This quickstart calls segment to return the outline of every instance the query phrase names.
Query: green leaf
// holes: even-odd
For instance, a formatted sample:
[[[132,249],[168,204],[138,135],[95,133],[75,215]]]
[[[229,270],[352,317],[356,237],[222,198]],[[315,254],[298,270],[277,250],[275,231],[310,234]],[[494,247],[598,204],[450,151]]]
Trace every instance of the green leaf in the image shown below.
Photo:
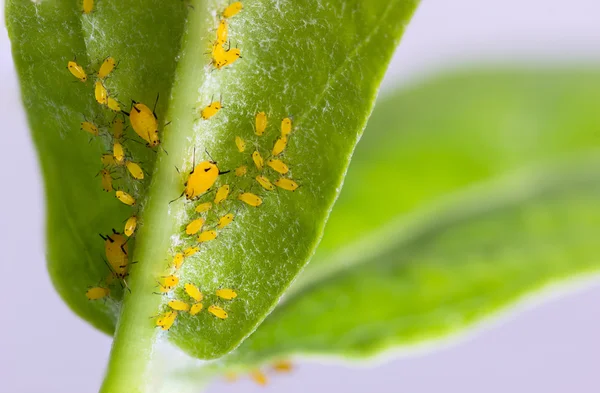
[[[105,391],[140,391],[157,330],[152,316],[167,309],[168,296],[156,296],[158,279],[171,272],[168,267],[175,253],[195,244],[195,237],[185,237],[184,229],[195,214],[194,203],[169,202],[181,194],[187,175],[193,168],[193,150],[198,161],[214,157],[221,171],[232,171],[219,177],[214,188],[229,184],[233,195],[206,215],[206,227],[214,227],[220,215],[235,213],[235,221],[186,262],[177,274],[181,283],[169,296],[189,300],[182,291],[183,282],[194,282],[205,294],[205,306],[218,303],[230,316],[222,321],[204,311],[197,316],[181,313],[167,337],[196,358],[216,358],[235,348],[265,317],[314,251],[328,214],[336,198],[352,152],[370,112],[384,69],[416,4],[416,0],[331,2],[302,1],[298,2],[248,1],[240,13],[229,20],[229,40],[241,50],[242,58],[218,71],[208,64],[220,12],[228,5],[228,1],[163,1],[153,0],[97,1],[94,12],[82,15],[79,2],[63,0],[8,0],[7,20],[25,105],[43,169],[47,190],[49,269],[58,291],[78,314],[108,333],[118,322]],[[115,168],[121,178],[115,184],[135,195],[139,227],[135,239],[128,243],[129,268],[128,287],[121,304],[122,289],[114,282],[109,301],[88,302],[84,296],[87,287],[104,279],[109,272],[102,259],[105,250],[98,233],[109,234],[112,228],[119,230],[132,211],[100,189],[100,154],[111,150],[110,122],[115,115],[94,100],[94,71],[108,55],[120,61],[118,67],[104,83],[111,94],[127,109],[131,98],[150,106],[160,92],[157,109],[161,149],[150,150],[130,128],[126,133],[125,149],[149,174],[143,182],[134,181],[122,167]],[[300,188],[293,193],[285,190],[263,191],[253,178],[258,174],[249,155],[255,148],[268,159],[283,117],[293,117],[293,131],[283,156]],[[197,110],[214,100],[220,96],[225,107],[211,120],[200,120]],[[74,57],[90,73],[87,83],[77,82],[65,67]],[[107,136],[90,139],[78,126],[84,116],[96,122]],[[254,136],[254,116],[259,111],[266,111],[270,122],[264,136]],[[264,202],[259,208],[250,207],[235,199],[243,190],[259,194]],[[238,298],[227,302],[216,298],[214,290],[224,287],[236,288]],[[238,152],[233,141],[239,135],[248,142],[245,154]],[[250,175],[238,179],[232,170],[245,163]],[[268,168],[263,171],[274,182],[279,176]],[[199,198],[202,202],[214,199],[213,191]]]
[[[521,300],[529,293],[548,288],[549,284],[586,274],[597,273],[600,266],[597,256],[600,251],[596,233],[600,223],[600,153],[568,168],[554,167],[541,171],[527,173],[479,191],[472,192],[383,234],[382,245],[378,252],[358,245],[353,248],[355,255],[361,255],[351,265],[331,273],[296,293],[274,311],[253,335],[226,360],[229,365],[250,366],[277,358],[295,355],[334,355],[350,357],[366,357],[400,346],[407,346],[437,339],[462,330]]]
[[[595,104],[600,98],[600,73],[578,69],[535,71],[471,71],[435,79],[380,100],[354,156],[343,190],[328,223],[326,233],[317,253],[293,287],[288,298],[229,360],[229,364],[240,362],[248,364],[297,353],[368,355],[395,345],[404,345],[453,333],[553,281],[596,269],[594,241],[586,231],[597,225],[593,200],[586,200],[595,190],[577,182],[584,175],[574,170],[573,197],[561,176],[540,179],[540,189],[534,187],[538,172],[520,175],[516,183],[503,183],[496,187],[487,185],[491,180],[531,167],[577,155],[594,154],[600,122]],[[549,259],[542,248],[546,245],[556,248],[556,255]],[[573,217],[563,217],[564,209],[573,211]],[[523,221],[515,220],[515,214],[522,214]],[[430,319],[438,311],[440,321]],[[506,285],[497,288],[496,280]],[[549,222],[546,228],[543,221],[546,216]]]

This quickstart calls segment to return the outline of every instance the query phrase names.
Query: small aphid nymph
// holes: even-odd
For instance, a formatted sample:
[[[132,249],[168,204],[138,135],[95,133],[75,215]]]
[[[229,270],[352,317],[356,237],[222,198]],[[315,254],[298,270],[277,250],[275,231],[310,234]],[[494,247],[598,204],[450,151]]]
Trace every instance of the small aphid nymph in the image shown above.
[[[207,120],[211,118],[217,114],[222,108],[222,105],[220,101],[214,101],[207,106],[201,110],[201,115],[202,119]]]
[[[163,277],[159,282],[159,287],[161,292],[165,293],[169,292],[179,283],[179,279],[178,277],[174,275],[170,275],[170,276]]]
[[[83,68],[83,67],[78,64],[74,61],[69,61],[67,67],[70,72],[74,76],[82,82],[86,82],[87,80],[87,74]]]
[[[292,131],[292,120],[289,118],[285,118],[282,120],[281,127],[281,136],[283,137],[287,137]]]
[[[189,311],[191,315],[195,315],[201,312],[203,308],[203,304],[201,303],[196,303],[191,306],[190,311]]]
[[[95,88],[94,92],[96,101],[100,104],[102,105],[106,105],[108,100],[108,93],[101,81],[96,81],[95,84]]]
[[[120,112],[121,110],[120,103],[119,105],[118,101],[111,97],[108,97],[107,100],[107,104],[108,108],[116,112]]]
[[[122,138],[124,130],[124,120],[119,117],[117,117],[113,122],[113,128],[112,126],[113,132],[113,138],[117,140],[119,140]]]
[[[235,143],[237,148],[239,152],[244,152],[246,147],[246,143],[245,142],[241,137],[237,136],[235,138]]]
[[[271,191],[275,189],[275,187],[270,181],[267,177],[261,175],[257,175],[255,179],[263,188],[269,191]]]
[[[232,289],[227,288],[223,289],[220,289],[216,290],[216,294],[219,298],[227,300],[231,300],[237,297],[237,293]]]
[[[117,163],[113,155],[114,154],[103,154],[101,157],[101,162],[104,166],[117,165]]]
[[[228,213],[220,218],[218,222],[217,227],[218,229],[222,229],[229,225],[234,219],[234,215],[232,213]]]
[[[205,203],[201,203],[196,206],[195,211],[198,213],[202,213],[207,211],[211,209],[212,205],[212,203],[210,202],[203,202]]]
[[[224,18],[230,18],[234,16],[238,13],[243,9],[243,5],[241,1],[236,1],[228,6],[223,12],[223,14],[222,14]]]
[[[274,145],[272,152],[272,156],[276,156],[280,154],[284,151],[287,146],[288,140],[286,136],[281,136],[283,137],[278,138]]]
[[[129,217],[125,224],[124,229],[124,233],[127,237],[131,237],[135,232],[137,226],[137,222],[138,220],[136,215]]]
[[[260,370],[259,369],[255,369],[250,373],[250,377],[251,377],[253,381],[259,385],[264,386],[268,384],[268,379],[267,375]]]
[[[89,14],[93,11],[94,5],[94,0],[83,0],[83,10],[82,10],[84,14]]]
[[[200,234],[198,237],[198,242],[205,242],[214,240],[217,236],[217,232],[214,230],[209,230],[201,233]]]
[[[252,154],[252,158],[256,166],[259,171],[263,169],[264,163],[264,161],[262,157],[258,151],[254,151]]]
[[[291,191],[295,191],[299,186],[296,182],[291,179],[285,178],[280,178],[274,182],[275,185],[285,190]]]
[[[227,41],[228,35],[228,24],[226,20],[222,19],[219,24],[216,35],[216,44],[223,46]]]
[[[116,191],[116,197],[123,203],[127,205],[131,206],[135,205],[136,201],[134,197],[133,197],[129,194],[121,190],[117,190],[119,191]]]
[[[252,193],[246,192],[241,194],[238,197],[238,199],[247,204],[251,206],[256,207],[260,206],[262,203],[262,199],[258,196]]]
[[[244,176],[247,172],[247,166],[241,166],[235,169],[235,175],[238,177]]]
[[[168,302],[168,306],[172,309],[176,311],[182,311],[186,312],[190,310],[190,305],[180,300],[172,300]]]
[[[157,318],[156,323],[157,326],[163,328],[161,329],[165,331],[170,329],[174,323],[178,314],[178,312],[173,310],[174,311],[170,311],[163,314]]]
[[[199,248],[197,247],[190,247],[186,249],[185,249],[183,253],[184,253],[184,257],[190,257],[197,253],[199,250]]]
[[[120,165],[124,163],[125,153],[124,154],[124,149],[121,143],[117,142],[116,141],[113,145],[113,155],[116,162],[116,163]]]
[[[227,312],[222,308],[218,306],[214,305],[212,305],[208,307],[208,311],[216,317],[223,320],[227,318],[228,316]]]
[[[171,265],[176,269],[174,270],[179,270],[181,267],[184,261],[184,254],[182,253],[176,253],[174,257]]]
[[[202,218],[198,218],[190,222],[186,227],[186,234],[189,235],[195,235],[201,229],[205,222],[206,221]]]
[[[220,203],[225,200],[228,196],[230,191],[230,186],[228,185],[224,185],[218,188],[214,201],[215,205]]]
[[[289,172],[289,167],[282,161],[278,159],[270,159],[267,161],[267,165],[277,172],[281,174],[285,174]]]
[[[99,131],[97,126],[91,122],[85,121],[81,123],[81,129],[93,135],[93,136],[97,136],[99,135]]]
[[[89,289],[88,289],[86,293],[86,297],[90,300],[96,300],[104,298],[110,295],[110,288],[100,287],[94,287]]]
[[[103,190],[107,192],[111,192],[114,190],[113,185],[113,181],[111,173],[106,169],[102,169],[100,172],[101,176],[101,181]]]
[[[255,134],[259,136],[262,136],[266,129],[267,125],[267,117],[265,112],[260,112],[256,114],[255,123]]]
[[[185,292],[193,299],[197,302],[199,302],[203,300],[203,295],[199,289],[193,284],[189,283],[185,283],[184,288]]]
[[[111,57],[107,57],[103,62],[98,72],[98,78],[103,79],[107,77],[114,69],[116,65],[116,63],[115,59]]]
[[[131,161],[127,161],[126,164],[128,171],[134,179],[139,180],[145,179],[144,178],[144,173],[142,169],[139,164],[136,163]]]

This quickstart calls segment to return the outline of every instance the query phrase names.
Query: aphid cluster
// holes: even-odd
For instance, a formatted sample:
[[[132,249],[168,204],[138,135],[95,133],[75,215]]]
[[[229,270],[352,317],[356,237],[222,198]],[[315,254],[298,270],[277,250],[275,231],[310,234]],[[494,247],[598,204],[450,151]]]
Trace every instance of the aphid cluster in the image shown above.
[[[119,65],[113,57],[107,57],[100,65],[97,72],[89,72],[75,60],[67,61],[67,69],[79,81],[87,84],[90,78],[94,78],[92,91],[95,101],[108,113],[103,117],[113,117],[105,123],[84,119],[79,127],[93,138],[103,138],[108,146],[107,151],[100,156],[101,167],[98,173],[100,177],[100,185],[105,192],[114,192],[115,198],[122,203],[132,207],[133,212],[125,221],[122,233],[114,230],[110,235],[100,235],[105,242],[105,261],[110,273],[102,285],[91,288],[86,292],[87,299],[96,300],[108,297],[110,293],[110,287],[114,278],[118,279],[121,286],[127,287],[126,278],[128,274],[129,258],[127,251],[127,242],[135,233],[138,223],[137,210],[138,206],[137,183],[146,179],[146,173],[139,162],[135,161],[126,147],[126,142],[131,141],[126,135],[127,127],[125,119],[129,118],[129,126],[146,142],[147,146],[154,147],[160,143],[158,136],[158,122],[155,113],[144,104],[133,101],[130,112],[122,111],[120,102],[105,88],[105,83]],[[93,2],[84,1],[84,11],[88,6],[93,8]]]
[[[157,278],[156,293],[166,296],[163,308],[155,320],[156,327],[169,331],[181,313],[188,313],[193,316],[207,313],[222,321],[228,318],[226,304],[235,300],[238,294],[233,288],[221,288],[205,295],[196,284],[180,279],[180,272],[186,261],[208,243],[216,240],[232,227],[237,215],[244,209],[260,208],[269,193],[294,191],[300,186],[291,177],[290,165],[285,159],[285,152],[293,132],[292,117],[279,116],[276,138],[270,139],[268,115],[262,110],[249,119],[253,124],[245,134],[241,132],[231,142],[231,148],[237,158],[238,163],[225,170],[207,154],[209,158],[197,163],[194,149],[191,172],[186,175],[181,197],[194,204],[193,214],[181,228],[181,237],[186,241],[182,247],[177,246],[163,274]],[[126,218],[121,232],[112,229],[112,234],[100,234],[105,246],[104,260],[109,271],[104,284],[89,288],[86,293],[87,299],[94,300],[110,297],[111,285],[115,281],[123,288],[128,288],[127,279],[132,262],[128,250],[128,244],[140,223],[138,217],[140,182],[146,181],[147,174],[140,163],[135,161],[127,144],[131,141],[143,144],[152,149],[160,147],[159,122],[154,110],[159,100],[158,94],[153,109],[143,103],[132,100],[128,113],[106,82],[117,69],[118,62],[108,56],[95,72],[89,72],[74,60],[68,62],[67,68],[76,79],[89,86],[95,101],[113,119],[106,123],[84,119],[80,128],[94,138],[106,139],[109,149],[101,155],[100,184],[104,191],[113,193],[118,201],[132,208],[131,214]],[[221,14],[210,53],[211,63],[215,70],[220,70],[241,58],[241,49],[232,48],[228,39],[229,27],[228,20],[244,9],[240,1],[229,4]],[[223,110],[222,97],[200,108],[198,121],[209,121]],[[93,0],[83,0],[83,12],[89,15],[93,10]],[[129,128],[137,135],[127,135]],[[202,313],[206,302],[206,313]]]

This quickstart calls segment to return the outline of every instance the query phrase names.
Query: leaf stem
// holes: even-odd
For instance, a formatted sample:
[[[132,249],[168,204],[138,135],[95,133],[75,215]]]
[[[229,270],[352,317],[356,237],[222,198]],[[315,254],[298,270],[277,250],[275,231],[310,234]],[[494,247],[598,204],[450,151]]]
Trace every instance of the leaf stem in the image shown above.
[[[139,262],[132,265],[129,285],[132,291],[125,296],[119,322],[117,326],[106,376],[101,393],[143,393],[157,390],[162,381],[154,381],[151,365],[155,342],[159,331],[152,318],[158,313],[162,298],[157,293],[157,280],[164,275],[169,261],[169,248],[171,244],[171,235],[177,232],[177,222],[170,213],[170,202],[182,191],[182,178],[175,173],[175,167],[181,166],[193,129],[194,115],[189,109],[197,101],[197,88],[204,78],[204,70],[197,66],[198,59],[202,59],[206,47],[199,42],[206,36],[210,15],[199,11],[205,8],[204,0],[193,0],[191,5],[196,12],[189,12],[185,32],[180,50],[181,58],[178,64],[167,115],[162,123],[167,123],[166,118],[172,123],[162,132],[163,148],[158,153],[153,181],[149,187],[143,213],[143,224],[138,231],[133,261]]]

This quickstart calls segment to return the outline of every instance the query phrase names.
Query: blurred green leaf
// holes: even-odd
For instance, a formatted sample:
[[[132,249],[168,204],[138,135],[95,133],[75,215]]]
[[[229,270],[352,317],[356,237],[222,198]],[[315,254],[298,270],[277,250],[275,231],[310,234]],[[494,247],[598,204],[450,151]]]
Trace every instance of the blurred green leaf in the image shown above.
[[[192,281],[205,293],[205,307],[215,303],[226,309],[230,317],[222,321],[204,311],[196,316],[181,313],[167,336],[194,357],[218,358],[238,345],[265,317],[312,254],[339,189],[352,152],[364,126],[386,66],[414,8],[417,0],[329,2],[287,2],[261,1],[245,2],[243,11],[229,20],[229,42],[241,49],[242,59],[218,71],[208,65],[220,13],[228,1],[159,1],[155,0],[97,1],[94,12],[82,15],[80,2],[63,0],[8,0],[7,19],[28,116],[44,173],[48,203],[49,270],[60,294],[78,314],[108,333],[118,321],[105,391],[135,391],[140,387],[157,330],[151,317],[166,309],[168,297],[155,295],[160,277],[171,273],[169,266],[174,254],[196,244],[195,237],[185,237],[185,225],[195,216],[193,204],[183,200],[170,204],[182,191],[186,175],[178,175],[193,170],[192,157],[196,146],[198,161],[214,157],[222,171],[232,171],[219,177],[214,188],[229,184],[233,195],[206,215],[206,228],[215,228],[220,216],[235,213],[235,222],[218,234],[217,240],[202,244],[200,252],[185,261],[174,296],[188,301],[181,284]],[[129,242],[130,276],[126,278],[131,292],[124,295],[115,282],[108,302],[88,302],[85,297],[86,287],[102,281],[109,273],[102,259],[105,249],[97,233],[110,233],[112,227],[119,230],[132,212],[100,188],[100,154],[113,150],[110,124],[115,114],[96,103],[93,95],[96,70],[108,55],[120,61],[116,70],[104,82],[110,94],[128,108],[131,98],[151,106],[160,92],[157,110],[162,149],[149,150],[130,128],[123,143],[131,161],[141,162],[149,176],[142,182],[134,181],[123,167],[113,168],[120,174],[115,186],[132,194],[138,200],[133,210],[140,220],[136,240]],[[300,186],[296,192],[263,190],[254,179],[260,171],[274,182],[280,176],[269,168],[256,170],[250,155],[255,148],[267,159],[280,132],[281,119],[292,116],[294,127],[283,157]],[[215,97],[222,98],[224,109],[209,121],[200,119],[197,110],[212,102]],[[86,83],[79,82],[64,68],[74,57],[90,74]],[[99,124],[102,136],[88,142],[88,135],[78,129],[84,117]],[[254,116],[264,110],[270,119],[266,133],[259,138],[254,132]],[[236,198],[245,190],[261,195],[263,205],[251,209]],[[224,287],[235,288],[239,297],[231,302],[217,299],[214,290]],[[247,141],[247,151],[239,153],[234,142],[236,135]],[[233,170],[241,165],[248,165],[248,176],[238,179]],[[214,192],[200,198],[202,202],[214,200]]]
[[[229,363],[255,364],[276,357],[307,353],[365,356],[399,345],[406,345],[454,333],[554,281],[598,269],[595,256],[598,251],[593,235],[598,224],[596,161],[555,173],[553,167],[533,171],[523,169],[572,159],[579,155],[596,155],[600,126],[596,105],[600,98],[600,73],[582,70],[550,70],[530,72],[516,71],[473,71],[442,77],[383,98],[377,106],[355,154],[342,193],[328,223],[326,233],[316,255],[294,286],[289,297],[229,359]],[[516,174],[518,180],[492,185],[507,174]]]
[[[354,246],[352,264],[332,272],[295,293],[273,312],[255,333],[226,360],[229,365],[251,366],[276,358],[310,354],[366,357],[400,346],[406,346],[440,338],[460,331],[516,302],[529,293],[540,290],[557,281],[597,272],[600,267],[597,229],[600,225],[600,153],[593,157],[569,168],[552,167],[543,171],[524,174],[508,181],[468,193],[452,202],[431,210],[417,219],[383,234],[378,252],[367,246]]]

